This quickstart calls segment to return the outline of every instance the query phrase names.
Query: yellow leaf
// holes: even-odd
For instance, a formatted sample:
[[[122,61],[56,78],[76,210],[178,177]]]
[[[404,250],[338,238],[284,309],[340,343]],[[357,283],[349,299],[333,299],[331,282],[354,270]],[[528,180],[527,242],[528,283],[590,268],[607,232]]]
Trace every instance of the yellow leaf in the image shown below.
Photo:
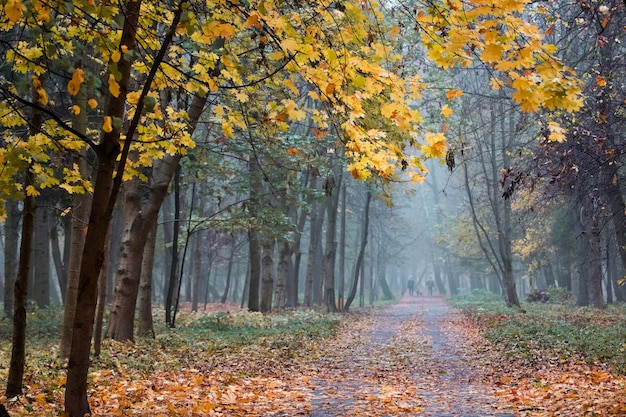
[[[596,76],[596,84],[601,87],[605,86],[607,83],[605,79],[601,76]]]
[[[15,23],[21,18],[22,14],[22,4],[20,0],[8,0],[4,7],[4,11],[6,15],[10,22]]]
[[[395,26],[389,31],[388,36],[390,38],[392,38],[399,35],[400,33],[400,28],[399,26]]]
[[[491,43],[486,45],[481,55],[481,59],[486,62],[495,62],[500,61],[502,57],[503,47],[499,44]]]
[[[281,47],[291,53],[294,53],[298,51],[299,44],[298,46],[298,44],[294,39],[290,38],[286,38],[288,39],[284,39],[281,43]]]
[[[503,85],[502,81],[494,77],[493,76],[490,80],[490,84],[491,88],[495,91],[500,90]]]
[[[72,106],[72,110],[74,114],[75,115],[79,115],[81,111],[80,107],[78,105],[74,105]]]
[[[111,56],[111,60],[115,63],[119,62],[119,61],[121,58],[121,52],[119,51],[114,51]]]
[[[109,91],[113,96],[117,98],[119,96],[120,92],[120,87],[115,78],[113,74],[109,74],[108,84],[109,86]]]
[[[89,105],[91,109],[95,109],[98,105],[97,101],[96,100],[92,98],[93,99],[88,100],[88,105]]]
[[[76,68],[72,76],[72,78],[68,83],[67,89],[71,96],[75,96],[79,91],[81,85],[84,80],[84,71],[80,68]]]
[[[453,113],[453,111],[448,105],[444,105],[441,111],[441,113],[445,118],[449,118]]]
[[[104,132],[109,133],[112,131],[112,118],[109,116],[105,116],[103,122],[102,129]]]
[[[35,197],[40,195],[39,191],[35,189],[36,188],[32,185],[28,185],[26,188],[26,192],[27,196],[31,196]]]

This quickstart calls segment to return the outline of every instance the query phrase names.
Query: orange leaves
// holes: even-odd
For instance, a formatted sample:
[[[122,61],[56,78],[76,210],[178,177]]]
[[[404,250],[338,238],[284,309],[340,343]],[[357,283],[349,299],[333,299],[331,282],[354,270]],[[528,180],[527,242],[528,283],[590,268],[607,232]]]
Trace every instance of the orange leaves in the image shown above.
[[[20,0],[8,0],[4,6],[4,10],[5,14],[11,23],[15,23],[21,18],[22,14],[23,5]]]
[[[71,79],[68,83],[68,91],[71,96],[75,96],[79,91],[80,87],[84,80],[84,70],[80,68],[76,68],[73,74]]]

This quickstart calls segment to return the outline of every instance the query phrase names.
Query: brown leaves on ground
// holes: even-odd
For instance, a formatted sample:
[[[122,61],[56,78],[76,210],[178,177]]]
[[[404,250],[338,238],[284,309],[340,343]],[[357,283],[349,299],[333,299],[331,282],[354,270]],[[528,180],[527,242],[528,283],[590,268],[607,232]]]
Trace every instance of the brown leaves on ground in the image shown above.
[[[178,340],[176,330],[165,338],[133,343],[104,342],[102,358],[96,360],[89,378],[90,402],[95,416],[350,416],[393,416],[438,415],[442,412],[458,415],[465,409],[492,410],[502,415],[543,416],[626,415],[626,380],[601,364],[587,364],[575,359],[536,358],[532,365],[513,360],[481,336],[482,324],[459,313],[446,312],[445,319],[435,327],[423,310],[416,313],[402,304],[386,309],[343,316],[337,337],[302,338],[294,350],[292,340],[261,337],[233,346],[205,345],[202,336],[194,340]],[[52,348],[29,351],[24,396],[14,399],[0,398],[13,416],[56,416],[62,414],[64,387],[64,362],[55,358],[57,352]],[[263,321],[267,318],[235,314],[230,318]],[[0,342],[0,356],[5,364],[8,345]],[[1,368],[0,379],[6,379],[7,368]]]

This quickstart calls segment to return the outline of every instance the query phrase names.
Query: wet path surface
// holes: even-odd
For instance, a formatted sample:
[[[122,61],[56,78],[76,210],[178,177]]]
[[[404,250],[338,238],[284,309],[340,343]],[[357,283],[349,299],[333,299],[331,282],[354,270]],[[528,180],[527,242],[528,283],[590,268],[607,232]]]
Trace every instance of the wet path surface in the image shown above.
[[[447,416],[468,417],[491,416],[507,417],[515,415],[500,405],[481,370],[481,356],[468,341],[471,336],[472,329],[467,329],[461,316],[438,297],[406,297],[397,304],[367,318],[362,318],[350,332],[341,336],[341,340],[332,351],[324,352],[323,357],[319,358],[318,371],[312,373],[313,398],[309,415],[314,417],[347,416]]]

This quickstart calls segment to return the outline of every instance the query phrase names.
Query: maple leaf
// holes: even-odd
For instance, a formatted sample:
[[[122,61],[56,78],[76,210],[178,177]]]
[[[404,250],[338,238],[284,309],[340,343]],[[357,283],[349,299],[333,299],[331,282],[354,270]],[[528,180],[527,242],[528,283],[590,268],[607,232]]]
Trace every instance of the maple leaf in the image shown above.
[[[21,18],[23,6],[21,0],[8,0],[4,6],[4,11],[7,17],[11,23],[15,23]]]

